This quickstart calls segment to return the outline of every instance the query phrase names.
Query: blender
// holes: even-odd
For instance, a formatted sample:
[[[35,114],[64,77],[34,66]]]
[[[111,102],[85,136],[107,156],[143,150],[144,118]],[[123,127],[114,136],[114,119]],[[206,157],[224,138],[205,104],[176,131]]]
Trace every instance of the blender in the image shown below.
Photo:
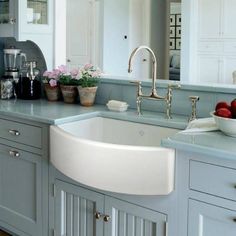
[[[19,72],[21,68],[23,61],[22,59],[24,59],[25,62],[26,60],[26,54],[22,53],[20,49],[10,48],[8,49],[4,49],[4,62],[5,72],[5,76],[12,76],[14,80],[19,78]]]
[[[9,99],[15,96],[14,84],[18,82],[19,80],[19,73],[21,69],[23,62],[23,58],[25,62],[26,60],[26,54],[22,53],[20,49],[15,49],[14,47],[7,49],[3,49],[4,55],[4,68],[5,72],[1,79],[1,99]]]

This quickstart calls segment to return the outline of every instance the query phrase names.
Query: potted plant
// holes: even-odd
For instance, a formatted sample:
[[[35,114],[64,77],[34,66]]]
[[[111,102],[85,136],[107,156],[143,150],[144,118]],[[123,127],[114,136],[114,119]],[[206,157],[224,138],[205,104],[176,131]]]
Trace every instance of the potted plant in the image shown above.
[[[78,81],[78,77],[79,71],[78,69],[74,69],[69,72],[66,67],[67,66],[61,66],[57,68],[60,70],[59,80],[60,86],[62,93],[64,101],[64,102],[69,103],[75,103],[77,99],[78,95],[77,87],[79,82]]]
[[[55,101],[59,100],[60,96],[60,92],[59,85],[58,81],[60,72],[58,69],[56,69],[52,71],[45,71],[43,74],[43,80],[44,88],[46,95],[47,99],[50,101]]]
[[[101,75],[101,71],[97,68],[96,68],[91,64],[87,64],[82,68],[80,69],[79,74],[80,79],[79,80],[79,84],[78,89],[80,100],[80,104],[84,106],[92,106],[94,103],[96,95],[98,82]]]

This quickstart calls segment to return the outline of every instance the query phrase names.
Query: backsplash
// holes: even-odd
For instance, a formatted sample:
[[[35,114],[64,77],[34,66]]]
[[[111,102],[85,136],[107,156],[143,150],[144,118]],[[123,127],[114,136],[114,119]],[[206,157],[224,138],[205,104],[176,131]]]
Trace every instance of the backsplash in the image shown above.
[[[19,42],[15,40],[16,39],[12,37],[6,38],[0,37],[0,78],[3,74],[4,72],[4,68],[3,49],[5,48],[9,48],[13,46],[14,47],[22,50],[23,53],[26,53],[28,62],[29,61],[36,61],[37,63],[37,67],[40,71],[42,74],[47,68],[46,62],[41,50],[40,49],[34,42],[28,40],[26,41]]]
[[[212,110],[214,110],[216,102],[221,100],[225,100],[229,102],[235,98],[236,98],[236,87],[232,89],[232,85],[228,88],[217,85],[210,86],[206,85],[193,85],[183,84],[179,90],[173,90],[172,109],[172,114],[185,115],[189,116],[191,113],[191,103],[188,96],[198,96],[201,98],[197,104],[197,111],[198,117],[209,117]],[[136,86],[130,84],[128,80],[102,79],[101,83],[100,83],[96,100],[96,104],[106,104],[108,100],[112,99],[124,101],[128,103],[130,108],[136,109]],[[147,100],[143,99],[142,106],[142,110],[162,112],[166,110],[164,101],[155,101]],[[167,86],[169,81],[157,81],[157,89],[159,95],[166,96]],[[142,84],[144,94],[149,94],[151,89],[151,83],[145,82]]]

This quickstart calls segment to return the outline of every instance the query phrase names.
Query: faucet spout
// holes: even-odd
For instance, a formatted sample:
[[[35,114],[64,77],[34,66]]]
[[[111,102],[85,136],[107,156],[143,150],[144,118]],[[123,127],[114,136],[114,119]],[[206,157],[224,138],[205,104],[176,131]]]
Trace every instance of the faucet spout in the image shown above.
[[[133,51],[130,56],[128,66],[128,73],[131,73],[132,71],[132,61],[133,59],[140,50],[146,50],[151,54],[152,58],[152,92],[150,96],[151,97],[158,97],[156,88],[156,84],[157,68],[157,60],[155,55],[152,49],[147,46],[140,46],[133,50]]]

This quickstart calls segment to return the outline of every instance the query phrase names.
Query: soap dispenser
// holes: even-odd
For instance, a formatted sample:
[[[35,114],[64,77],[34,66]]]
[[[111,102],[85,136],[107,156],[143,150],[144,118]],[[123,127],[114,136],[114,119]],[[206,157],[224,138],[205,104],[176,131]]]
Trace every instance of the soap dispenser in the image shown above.
[[[15,87],[15,91],[17,98],[21,99],[30,100],[39,99],[41,96],[41,83],[39,78],[39,74],[40,74],[39,70],[36,68],[37,64],[35,61],[29,61],[25,62],[20,73],[19,80],[16,84]]]

